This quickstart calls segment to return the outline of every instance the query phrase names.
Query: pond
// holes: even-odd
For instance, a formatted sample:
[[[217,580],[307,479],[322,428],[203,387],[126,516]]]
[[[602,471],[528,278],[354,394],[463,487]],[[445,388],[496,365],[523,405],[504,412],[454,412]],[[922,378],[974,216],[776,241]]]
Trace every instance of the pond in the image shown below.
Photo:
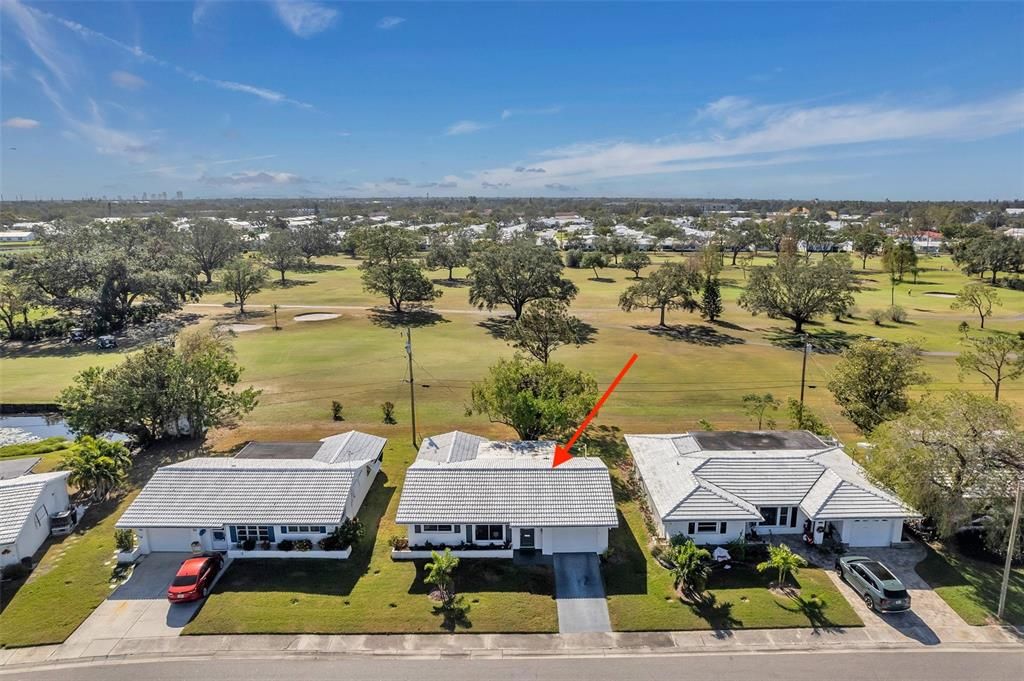
[[[74,433],[70,430],[62,417],[58,414],[13,414],[9,415],[0,415],[0,446],[45,439],[51,437],[65,437],[69,439],[74,439]],[[125,435],[118,433],[112,433],[104,436],[112,440],[123,441],[129,439]]]

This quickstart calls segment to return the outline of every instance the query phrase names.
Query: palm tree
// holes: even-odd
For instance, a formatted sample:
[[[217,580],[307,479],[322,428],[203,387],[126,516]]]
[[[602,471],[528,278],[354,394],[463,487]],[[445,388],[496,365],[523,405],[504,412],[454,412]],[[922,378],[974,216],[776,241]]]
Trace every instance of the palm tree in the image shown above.
[[[454,602],[454,571],[460,563],[460,559],[452,553],[450,549],[446,548],[443,553],[431,552],[432,561],[426,564],[427,574],[424,579],[426,583],[435,585],[440,593],[444,607],[449,608]]]
[[[687,593],[698,594],[704,591],[711,568],[709,562],[711,555],[706,549],[698,547],[692,540],[688,539],[682,543],[674,546],[670,549],[669,558],[675,587]]]
[[[807,561],[799,555],[794,553],[787,545],[781,544],[769,546],[769,559],[756,565],[758,572],[764,572],[771,569],[776,569],[778,573],[777,585],[781,587],[788,576],[797,574],[799,569],[807,565]]]
[[[61,468],[70,472],[69,483],[83,490],[91,490],[91,498],[98,500],[105,499],[111,491],[123,482],[132,463],[129,451],[123,444],[89,436],[82,436],[63,458]]]

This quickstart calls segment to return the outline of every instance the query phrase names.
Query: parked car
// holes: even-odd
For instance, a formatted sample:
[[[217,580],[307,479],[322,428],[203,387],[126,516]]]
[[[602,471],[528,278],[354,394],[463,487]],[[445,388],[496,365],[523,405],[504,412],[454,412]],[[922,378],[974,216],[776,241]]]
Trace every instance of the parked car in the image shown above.
[[[115,337],[110,335],[104,335],[97,338],[97,346],[101,349],[112,349],[117,347],[117,342]]]
[[[88,335],[85,329],[76,327],[70,330],[68,338],[70,342],[77,343],[83,342],[88,339]]]
[[[854,555],[841,557],[836,560],[835,568],[840,577],[854,589],[870,609],[880,612],[902,612],[911,609],[911,597],[904,585],[883,564],[872,558]]]
[[[207,555],[187,559],[183,562],[168,589],[167,598],[172,603],[181,603],[194,601],[207,596],[213,583],[223,566],[223,557],[215,552]]]

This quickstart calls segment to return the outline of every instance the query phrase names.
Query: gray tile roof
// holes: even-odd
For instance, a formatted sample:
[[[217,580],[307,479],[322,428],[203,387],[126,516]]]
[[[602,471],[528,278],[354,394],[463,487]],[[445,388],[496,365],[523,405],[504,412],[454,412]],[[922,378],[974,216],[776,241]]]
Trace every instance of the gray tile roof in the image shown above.
[[[40,457],[28,457],[15,459],[0,460],[0,480],[15,478],[29,473],[34,466],[40,461]]]
[[[228,524],[334,524],[342,521],[355,472],[377,457],[387,440],[353,431],[326,439],[314,458],[300,459],[258,458],[197,458],[160,468],[117,522],[117,527],[212,527]]]
[[[354,462],[361,463],[374,460],[380,454],[387,442],[385,438],[357,431],[348,432],[323,438],[321,447],[313,457],[316,460],[332,464],[346,462]]]
[[[454,431],[444,434],[425,438],[422,442],[416,458],[448,463],[475,459],[480,444],[487,442],[485,438],[475,435],[458,431]]]
[[[722,450],[704,449],[701,443],[712,444],[719,441],[704,434],[627,435],[626,439],[651,500],[655,513],[664,520],[725,520],[736,519],[759,520],[758,506],[800,506],[809,517],[824,519],[875,517],[913,517],[915,513],[894,496],[878,488],[869,481],[862,469],[837,446],[828,445],[810,434],[757,432],[743,438],[741,433],[727,433]],[[738,447],[751,442],[779,446],[772,450],[746,450]],[[817,442],[821,446],[807,448]]]
[[[69,473],[62,471],[25,475],[19,477],[0,481],[0,544],[9,544],[16,541],[47,483],[56,478],[67,478]],[[49,509],[54,512],[59,509]]]
[[[576,457],[556,468],[551,468],[554,446],[553,442],[490,442],[473,436],[462,438],[450,433],[430,439],[436,444],[422,446],[416,461],[407,469],[396,519],[399,524],[430,523],[485,523],[544,526],[596,526],[613,527],[618,525],[609,472],[600,459]],[[478,441],[474,450],[470,444],[471,439]],[[449,446],[452,440],[463,442]]]

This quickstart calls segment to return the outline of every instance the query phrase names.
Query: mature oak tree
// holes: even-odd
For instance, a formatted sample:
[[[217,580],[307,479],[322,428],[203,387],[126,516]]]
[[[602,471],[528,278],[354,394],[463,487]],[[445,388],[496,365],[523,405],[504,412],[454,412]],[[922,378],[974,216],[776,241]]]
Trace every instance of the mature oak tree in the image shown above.
[[[579,319],[568,314],[568,307],[564,302],[553,299],[543,299],[529,304],[520,318],[511,327],[508,334],[508,340],[515,347],[524,350],[543,363],[547,363],[552,352],[563,345],[573,344],[577,346],[581,345],[581,323]]]
[[[283,285],[286,281],[285,275],[287,271],[296,267],[300,264],[303,256],[295,237],[293,233],[286,229],[271,231],[260,245],[260,255],[270,268],[280,273],[280,281]]]
[[[213,272],[226,264],[241,251],[241,242],[233,227],[227,221],[202,218],[192,221],[183,233],[182,245],[185,253],[192,263],[205,275],[207,285],[212,282]]]
[[[532,237],[520,237],[509,242],[489,244],[470,260],[470,286],[469,299],[471,304],[490,310],[503,303],[511,306],[516,319],[521,318],[526,303],[547,298],[569,301],[574,298],[579,290],[572,282],[562,277],[563,265],[558,253],[552,249],[533,243]]]
[[[690,311],[696,310],[699,306],[694,296],[701,285],[701,276],[681,263],[666,263],[657,268],[645,279],[633,284],[622,293],[619,300],[620,307],[627,312],[640,308],[660,311],[659,326],[665,326],[665,314],[667,309],[686,309]]]
[[[915,404],[908,413],[881,425],[872,433],[871,441],[874,446],[865,462],[868,472],[885,486],[893,490],[912,507],[935,520],[941,534],[948,537],[979,513],[1005,519],[1008,514],[992,512],[997,509],[1007,510],[1012,502],[1013,481],[1024,473],[1024,435],[1011,408],[988,397],[962,391],[954,391],[940,397],[930,396]],[[1006,544],[995,540],[1000,534],[989,531],[990,549],[1005,554]]]
[[[850,270],[850,260],[844,253],[824,259],[815,265],[795,256],[782,254],[774,265],[753,268],[746,289],[739,299],[739,304],[753,314],[764,313],[773,318],[784,318],[794,322],[794,332],[801,333],[805,323],[830,310],[838,298],[852,298],[854,283]]]
[[[257,262],[245,257],[241,257],[229,263],[221,273],[221,280],[225,289],[233,294],[235,299],[239,304],[239,313],[245,315],[244,304],[249,297],[259,292],[266,283],[268,277],[266,269]]]
[[[870,432],[881,423],[907,411],[909,404],[907,393],[909,387],[927,382],[930,378],[921,368],[922,361],[919,348],[911,344],[900,345],[874,340],[863,340],[855,343],[844,352],[834,367],[828,387],[845,415],[864,433]]]

